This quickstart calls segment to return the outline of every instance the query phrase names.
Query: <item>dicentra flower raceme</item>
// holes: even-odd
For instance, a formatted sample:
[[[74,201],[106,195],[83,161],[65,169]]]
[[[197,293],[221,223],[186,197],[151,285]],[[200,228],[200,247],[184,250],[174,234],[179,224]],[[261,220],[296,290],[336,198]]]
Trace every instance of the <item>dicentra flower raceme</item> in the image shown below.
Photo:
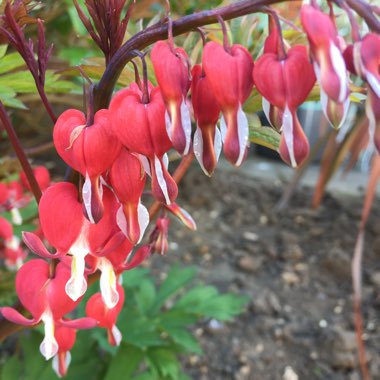
[[[108,108],[86,115],[77,109],[70,109],[61,114],[55,125],[53,136],[56,149],[66,164],[81,175],[78,187],[68,182],[51,183],[45,168],[34,172],[43,192],[39,205],[40,233],[24,232],[23,239],[28,248],[42,258],[29,260],[16,275],[16,290],[22,304],[33,316],[29,320],[11,307],[0,308],[2,315],[10,321],[25,325],[45,324],[45,336],[40,350],[46,358],[55,357],[53,367],[62,376],[67,372],[76,329],[98,326],[107,329],[110,344],[119,345],[122,338],[116,322],[124,301],[124,292],[119,283],[121,274],[139,265],[153,252],[165,254],[168,249],[169,212],[194,231],[196,226],[191,216],[177,204],[178,186],[169,169],[168,153],[173,149],[183,156],[193,151],[203,171],[210,177],[215,170],[222,148],[227,159],[235,166],[242,165],[248,153],[249,141],[249,123],[243,108],[255,85],[263,100],[264,110],[272,126],[282,133],[278,152],[284,161],[296,168],[308,157],[309,145],[296,114],[297,108],[306,100],[317,78],[321,89],[321,100],[325,114],[336,128],[344,121],[349,101],[348,75],[334,21],[315,7],[306,5],[302,7],[301,19],[310,47],[299,45],[285,48],[280,29],[270,16],[270,34],[265,42],[264,53],[254,61],[249,51],[243,45],[229,45],[225,34],[224,46],[212,40],[204,45],[201,64],[192,65],[184,49],[175,47],[172,39],[157,42],[150,53],[158,85],[149,84],[145,71],[143,84],[138,78],[126,88],[115,93]],[[344,53],[348,68],[368,83],[367,113],[376,146],[380,144],[380,37],[372,32]],[[86,306],[86,317],[71,321],[68,316],[76,307],[86,292],[88,276],[100,270],[100,292],[91,297]],[[0,186],[0,206],[9,209],[17,208],[20,193],[18,185]],[[0,235],[7,249],[18,250],[11,225],[0,217]],[[147,239],[145,235],[151,219],[146,207],[151,197],[161,203],[161,213]],[[20,252],[14,264],[19,265],[24,257]],[[192,113],[195,123],[193,131],[191,120]]]

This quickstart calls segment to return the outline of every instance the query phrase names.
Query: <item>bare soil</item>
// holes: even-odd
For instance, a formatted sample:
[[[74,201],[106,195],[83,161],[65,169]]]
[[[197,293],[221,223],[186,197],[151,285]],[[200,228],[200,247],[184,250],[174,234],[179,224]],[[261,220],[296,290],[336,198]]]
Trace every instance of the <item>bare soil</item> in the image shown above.
[[[184,360],[185,369],[194,379],[205,380],[233,379],[238,380],[321,380],[360,380],[353,317],[351,274],[351,262],[363,199],[327,195],[321,207],[315,210],[310,208],[312,189],[298,188],[288,208],[278,213],[274,208],[285,187],[284,182],[261,182],[244,176],[238,171],[219,171],[210,179],[202,175],[199,168],[194,167],[186,177],[181,187],[179,203],[191,213],[198,225],[197,233],[189,232],[173,220],[170,233],[170,250],[166,257],[154,256],[151,265],[163,271],[173,262],[197,265],[204,282],[213,284],[223,291],[229,290],[251,297],[246,312],[232,322],[225,324],[214,321],[205,321],[195,329],[205,352],[204,357],[193,356]],[[380,379],[380,207],[376,201],[367,227],[363,268],[363,312],[365,324],[365,339],[370,370],[373,379]]]

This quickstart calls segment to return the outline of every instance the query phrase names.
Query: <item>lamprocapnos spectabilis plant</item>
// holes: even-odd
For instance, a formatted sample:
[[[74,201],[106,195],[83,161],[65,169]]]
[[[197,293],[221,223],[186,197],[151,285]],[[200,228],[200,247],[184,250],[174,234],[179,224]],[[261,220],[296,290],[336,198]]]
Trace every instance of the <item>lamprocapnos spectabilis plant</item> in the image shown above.
[[[56,150],[71,171],[79,173],[72,182],[60,182],[50,185],[43,171],[33,173],[3,107],[0,116],[25,172],[22,179],[33,192],[39,204],[40,233],[25,232],[22,237],[27,247],[40,258],[33,258],[21,267],[16,276],[16,291],[22,305],[32,316],[30,320],[11,307],[2,307],[0,313],[9,321],[28,326],[43,322],[46,334],[40,349],[46,360],[54,356],[53,367],[61,377],[67,372],[69,352],[75,341],[75,329],[99,326],[107,329],[110,344],[118,345],[122,338],[116,324],[124,299],[124,293],[118,282],[122,273],[137,266],[153,253],[166,254],[168,247],[169,212],[175,215],[188,227],[195,230],[195,223],[189,214],[175,202],[178,194],[177,184],[195,156],[206,175],[211,176],[216,168],[221,151],[234,166],[241,166],[247,157],[249,146],[249,122],[243,106],[254,90],[263,98],[263,109],[271,126],[281,134],[278,151],[285,162],[294,167],[302,164],[309,154],[309,143],[296,114],[297,108],[306,101],[317,79],[324,113],[334,127],[339,128],[344,122],[349,104],[349,70],[367,83],[368,93],[366,108],[374,145],[379,148],[380,114],[380,24],[375,15],[378,10],[357,0],[328,0],[330,14],[324,12],[314,0],[302,6],[300,19],[308,44],[288,46],[283,39],[280,20],[275,9],[268,7],[277,0],[244,0],[224,7],[187,16],[173,21],[168,13],[165,19],[133,36],[123,44],[124,36],[134,3],[126,7],[126,0],[85,0],[90,19],[74,0],[79,16],[93,39],[105,55],[106,69],[99,83],[90,85],[86,94],[88,107],[85,111],[70,108],[56,118],[44,91],[44,75],[51,50],[47,48],[42,22],[38,21],[38,47],[36,57],[31,43],[27,42],[15,16],[22,1],[6,2],[0,32],[19,51],[33,75],[42,100],[54,124],[53,139]],[[251,53],[245,46],[230,43],[225,20],[255,12],[263,12],[269,15],[269,33],[264,45],[264,51],[254,60]],[[220,23],[224,42],[207,41],[204,32],[200,30],[204,44],[201,62],[192,62],[184,49],[175,45],[173,37],[215,22]],[[89,277],[95,278],[100,271],[100,292],[91,297],[86,306],[87,317],[70,320],[68,314],[76,308],[86,291]],[[141,59],[143,81],[134,62],[136,80],[113,95],[117,79],[125,65],[134,58]],[[339,34],[335,22],[333,3],[345,10],[352,25],[353,35],[352,45],[348,45]],[[11,225],[0,218],[0,235],[7,249],[17,249]],[[0,204],[13,210],[17,207],[17,189],[10,195],[0,188]],[[356,10],[372,30],[361,38],[358,25],[353,16],[351,8]],[[176,151],[184,158],[174,173],[169,169],[169,151]],[[146,54],[150,54],[157,85],[148,82]],[[158,211],[162,211],[149,235],[145,232]],[[144,194],[154,200],[149,211],[146,206]],[[17,267],[24,257],[21,253],[16,260]]]

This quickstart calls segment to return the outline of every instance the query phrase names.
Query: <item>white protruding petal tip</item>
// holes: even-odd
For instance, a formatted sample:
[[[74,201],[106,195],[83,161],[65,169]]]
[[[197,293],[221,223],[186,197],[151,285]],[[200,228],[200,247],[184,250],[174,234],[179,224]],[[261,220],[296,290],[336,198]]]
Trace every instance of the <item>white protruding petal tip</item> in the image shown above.
[[[138,219],[140,230],[140,235],[138,243],[140,243],[142,239],[146,229],[148,225],[150,220],[149,215],[149,213],[146,207],[140,202],[138,206]]]
[[[340,50],[335,44],[331,42],[330,45],[330,57],[335,73],[338,77],[340,86],[339,93],[339,98],[337,99],[339,103],[343,103],[346,100],[348,92],[348,80],[347,71],[344,59]]]
[[[117,290],[117,285],[116,276],[112,265],[110,261],[104,258],[101,258],[98,267],[101,271],[100,282],[100,286],[102,298],[104,302],[108,309],[114,308],[117,304],[119,300],[119,294]]]
[[[170,117],[168,112],[166,109],[165,114],[165,124],[168,137],[169,137],[170,141],[172,141],[172,133],[171,129],[172,125]]]
[[[182,126],[185,137],[186,142],[185,149],[183,153],[185,156],[189,153],[191,138],[191,133],[192,129],[191,124],[191,120],[190,111],[185,99],[186,98],[183,98],[180,109],[181,113],[181,118]]]
[[[274,127],[271,122],[270,115],[270,103],[266,98],[262,97],[262,107],[265,115],[268,121],[272,127]]]
[[[227,127],[225,119],[223,115],[221,115],[220,120],[220,129],[222,141],[224,143],[227,131]]]
[[[44,329],[45,335],[43,340],[40,346],[40,351],[47,361],[48,360],[57,354],[59,347],[54,335],[55,328],[52,314],[50,310],[46,310],[43,314],[41,318],[44,324]]]
[[[114,326],[113,324],[111,332],[115,342],[117,346],[119,346],[121,342],[122,338],[122,335],[120,331],[115,324]]]
[[[123,207],[121,204],[118,210],[117,209],[116,217],[116,221],[117,225],[126,237],[127,235],[128,237],[127,228],[127,222],[124,213]]]
[[[283,115],[283,120],[282,118],[283,125],[282,127],[286,145],[288,150],[290,161],[292,167],[295,168],[297,167],[297,163],[294,154],[293,133],[293,118],[291,113],[288,107],[286,105]]]
[[[23,223],[23,219],[20,212],[18,208],[13,208],[10,210],[13,224],[17,225],[21,225]]]
[[[87,282],[84,276],[85,264],[85,255],[73,255],[72,259],[71,270],[71,276],[67,283],[66,282],[65,289],[66,293],[73,301],[77,301],[80,297],[84,295],[87,289]]]
[[[91,204],[92,193],[91,186],[91,182],[88,173],[86,173],[85,181],[83,185],[82,192],[83,203],[85,207],[88,217],[91,223],[94,224],[95,222],[92,215]]]
[[[243,111],[241,105],[239,105],[239,107],[237,115],[237,122],[239,146],[239,156],[235,164],[236,166],[240,166],[243,161],[245,155],[246,149],[249,144],[249,127],[248,120],[246,115]]]
[[[197,126],[193,139],[193,150],[196,158],[201,168],[206,175],[209,175],[205,168],[204,169],[203,158],[203,139],[201,129]]]
[[[169,196],[166,182],[164,177],[163,172],[161,165],[161,163],[157,156],[154,157],[154,162],[157,179],[159,185],[164,196],[165,200],[168,205],[171,203],[170,200]]]

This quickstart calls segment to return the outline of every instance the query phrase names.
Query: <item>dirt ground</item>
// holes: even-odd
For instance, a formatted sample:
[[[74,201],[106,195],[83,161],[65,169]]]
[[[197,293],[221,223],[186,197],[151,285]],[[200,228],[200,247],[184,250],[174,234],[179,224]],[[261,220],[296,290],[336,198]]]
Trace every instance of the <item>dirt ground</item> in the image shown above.
[[[191,213],[198,225],[197,233],[189,232],[174,221],[171,226],[169,254],[165,257],[154,256],[151,267],[164,271],[169,263],[177,261],[198,266],[202,280],[224,290],[230,290],[249,296],[251,300],[246,311],[232,323],[222,324],[216,321],[206,321],[196,329],[205,353],[203,357],[192,356],[184,362],[187,372],[196,380],[232,379],[237,380],[355,380],[360,379],[354,330],[350,263],[361,213],[362,197],[351,198],[327,194],[320,209],[310,210],[311,189],[299,188],[287,209],[277,213],[274,208],[286,185],[279,182],[262,182],[246,177],[237,171],[219,171],[210,179],[202,175],[199,168],[194,167],[184,180],[180,192],[179,203]],[[374,380],[380,377],[380,205],[376,203],[367,226],[363,271],[363,311],[365,323],[365,339],[371,374]]]

